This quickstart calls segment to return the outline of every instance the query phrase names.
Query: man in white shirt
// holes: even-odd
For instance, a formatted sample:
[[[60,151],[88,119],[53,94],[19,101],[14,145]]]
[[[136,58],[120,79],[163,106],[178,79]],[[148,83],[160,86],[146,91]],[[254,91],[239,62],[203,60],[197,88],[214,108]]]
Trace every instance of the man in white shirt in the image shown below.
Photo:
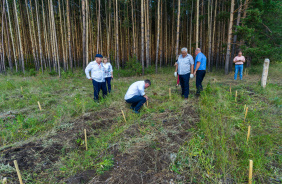
[[[138,81],[132,84],[129,88],[124,98],[126,102],[131,104],[131,106],[130,108],[134,110],[132,111],[138,114],[140,109],[143,105],[148,99],[147,94],[146,96],[144,90],[149,87],[150,87],[151,83],[148,79],[144,81]]]
[[[104,98],[107,94],[107,90],[105,80],[105,76],[104,78],[105,73],[105,69],[103,65],[102,60],[103,56],[101,54],[97,54],[95,60],[89,63],[85,69],[85,73],[87,78],[90,80],[92,80],[94,91],[94,99],[97,103],[99,99],[99,93],[102,88],[103,96]],[[90,78],[89,72],[91,73],[91,77]]]
[[[187,100],[189,95],[189,79],[192,78],[193,78],[194,62],[194,61],[193,57],[189,54],[188,53],[188,49],[186,48],[182,48],[181,51],[181,55],[179,55],[176,65],[175,73],[174,74],[176,78],[178,72],[181,87],[182,89],[182,96],[183,96],[185,100]]]

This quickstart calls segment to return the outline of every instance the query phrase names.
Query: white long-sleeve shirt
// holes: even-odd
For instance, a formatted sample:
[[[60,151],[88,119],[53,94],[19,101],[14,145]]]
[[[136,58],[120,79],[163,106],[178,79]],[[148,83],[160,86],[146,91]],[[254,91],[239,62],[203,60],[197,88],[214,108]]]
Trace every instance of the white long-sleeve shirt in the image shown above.
[[[130,99],[135,96],[144,96],[145,94],[144,89],[145,91],[145,81],[136,81],[138,82],[134,82],[129,88],[124,98],[126,100]]]
[[[89,63],[85,69],[85,73],[87,78],[90,79],[91,79],[91,78],[97,82],[105,82],[105,69],[102,62],[99,64],[95,61],[93,61]],[[91,72],[91,76],[90,78],[89,72]]]
[[[113,69],[111,63],[107,62],[106,64],[103,64],[105,69],[105,78],[110,77],[113,75],[111,74],[113,71]]]

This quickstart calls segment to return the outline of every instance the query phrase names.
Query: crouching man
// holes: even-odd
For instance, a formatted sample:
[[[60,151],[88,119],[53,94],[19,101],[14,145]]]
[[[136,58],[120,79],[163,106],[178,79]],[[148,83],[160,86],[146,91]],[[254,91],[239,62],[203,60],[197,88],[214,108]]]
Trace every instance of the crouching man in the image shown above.
[[[133,112],[139,114],[139,110],[148,99],[148,98],[145,94],[145,89],[149,87],[150,87],[151,83],[150,80],[146,80],[144,81],[138,81],[132,84],[129,88],[124,98],[126,102],[131,104],[130,110],[131,109],[133,109]]]

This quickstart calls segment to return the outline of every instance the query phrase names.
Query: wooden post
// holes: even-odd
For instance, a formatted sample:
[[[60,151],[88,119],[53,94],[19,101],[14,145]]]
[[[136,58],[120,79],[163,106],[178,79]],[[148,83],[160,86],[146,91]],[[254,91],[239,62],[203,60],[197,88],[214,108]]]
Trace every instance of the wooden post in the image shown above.
[[[3,184],[7,184],[7,178],[5,178],[7,177],[3,178]]]
[[[261,82],[261,85],[264,89],[266,86],[266,85],[268,73],[270,60],[269,59],[265,59],[263,67],[263,70]]]
[[[247,143],[250,135],[251,126],[249,124],[248,128],[247,139]]]
[[[253,165],[253,160],[249,160],[249,180],[248,184],[252,184],[252,179]]]
[[[16,160],[14,160],[14,164],[16,169],[19,180],[20,184],[23,184],[22,177],[21,179],[21,174]]]
[[[86,150],[88,150],[87,143],[87,136],[86,129],[84,129],[85,141]]]
[[[171,88],[169,88],[169,98],[171,101]]]
[[[244,121],[245,122],[247,115],[248,111],[248,107],[246,107],[246,109]]]
[[[237,91],[236,89],[235,98],[235,102],[237,102]]]
[[[126,122],[127,122],[124,114],[123,110],[121,110],[123,117],[125,121]]]
[[[41,106],[39,101],[38,100],[38,104],[40,111],[42,110]]]

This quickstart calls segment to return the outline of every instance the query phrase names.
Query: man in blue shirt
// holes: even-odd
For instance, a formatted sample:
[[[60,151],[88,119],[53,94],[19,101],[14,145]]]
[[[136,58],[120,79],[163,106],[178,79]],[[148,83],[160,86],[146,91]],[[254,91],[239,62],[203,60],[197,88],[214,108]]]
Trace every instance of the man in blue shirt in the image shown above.
[[[178,72],[181,87],[182,89],[182,96],[183,96],[185,100],[187,100],[189,95],[189,79],[194,77],[193,76],[194,62],[193,58],[188,52],[187,48],[182,48],[181,51],[181,55],[179,55],[176,66],[175,72],[174,74],[176,78]]]
[[[103,56],[101,54],[97,54],[95,60],[95,61],[90,62],[85,69],[85,73],[87,78],[90,80],[92,80],[94,91],[94,101],[98,102],[99,98],[99,93],[102,88],[103,93],[103,97],[105,97],[107,95],[107,91],[105,79],[105,69],[103,64],[102,61]],[[91,76],[90,78],[89,72],[91,72]]]
[[[202,53],[200,48],[198,48],[195,50],[196,60],[195,58],[194,72],[194,76],[196,76],[196,86],[197,90],[196,94],[199,95],[200,95],[200,92],[204,90],[203,89],[202,82],[205,76],[206,72],[206,56]]]

